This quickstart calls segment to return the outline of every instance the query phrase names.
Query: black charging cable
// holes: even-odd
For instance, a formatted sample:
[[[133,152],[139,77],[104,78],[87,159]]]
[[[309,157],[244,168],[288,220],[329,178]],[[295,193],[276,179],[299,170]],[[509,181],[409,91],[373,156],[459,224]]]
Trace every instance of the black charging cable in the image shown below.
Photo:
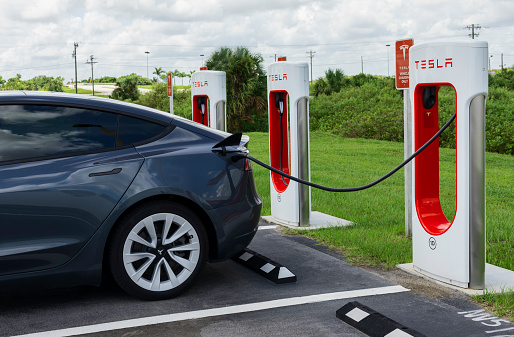
[[[371,187],[379,183],[388,178],[403,167],[419,154],[441,135],[456,118],[456,112],[453,115],[434,136],[408,158],[395,168],[385,175],[378,179],[366,185],[350,188],[333,188],[320,185],[294,177],[274,168],[247,154],[239,154],[234,156],[232,160],[236,161],[242,158],[246,158],[265,168],[282,176],[290,179],[299,183],[323,190],[333,192],[351,192],[360,191]]]

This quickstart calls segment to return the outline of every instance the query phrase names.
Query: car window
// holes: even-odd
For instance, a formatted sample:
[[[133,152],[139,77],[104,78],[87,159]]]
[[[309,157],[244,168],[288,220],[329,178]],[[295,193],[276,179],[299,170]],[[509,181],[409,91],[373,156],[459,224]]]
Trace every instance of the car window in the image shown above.
[[[21,160],[38,157],[54,156],[70,153],[99,150],[115,147],[117,120],[117,115],[109,113],[86,109],[54,106],[26,105],[5,105],[0,107],[0,161],[6,161]]]
[[[118,125],[118,135],[116,143],[117,146],[121,146],[131,144],[140,143],[148,140],[157,136],[164,131],[167,127],[157,124],[143,120],[126,116],[120,115]]]

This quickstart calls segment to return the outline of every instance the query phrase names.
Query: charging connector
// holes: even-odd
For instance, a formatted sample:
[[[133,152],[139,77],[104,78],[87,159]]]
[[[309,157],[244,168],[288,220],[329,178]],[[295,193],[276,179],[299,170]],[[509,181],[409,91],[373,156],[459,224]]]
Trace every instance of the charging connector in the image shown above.
[[[200,111],[200,112],[202,116],[202,124],[205,124],[205,114],[206,98],[204,97],[198,97],[197,102],[197,106]]]

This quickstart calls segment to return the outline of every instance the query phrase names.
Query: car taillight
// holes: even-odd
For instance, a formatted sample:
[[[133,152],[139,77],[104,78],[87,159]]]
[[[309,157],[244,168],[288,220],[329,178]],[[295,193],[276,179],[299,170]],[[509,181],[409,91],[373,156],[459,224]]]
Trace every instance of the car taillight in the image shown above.
[[[245,165],[244,170],[247,171],[251,171],[253,168],[252,161],[247,158],[245,158]]]

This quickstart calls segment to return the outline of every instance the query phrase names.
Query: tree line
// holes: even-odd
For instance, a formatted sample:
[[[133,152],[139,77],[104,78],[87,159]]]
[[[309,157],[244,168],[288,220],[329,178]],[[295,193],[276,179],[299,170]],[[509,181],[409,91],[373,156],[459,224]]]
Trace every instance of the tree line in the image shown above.
[[[348,76],[340,69],[328,69],[323,77],[316,80],[310,87],[310,131],[322,131],[336,133],[355,138],[364,138],[403,142],[403,92],[395,89],[394,78],[367,74]],[[262,56],[244,47],[231,48],[221,47],[210,55],[206,62],[207,69],[225,71],[227,80],[227,125],[229,132],[268,131],[266,73],[264,69]],[[514,154],[514,67],[489,76],[489,92],[486,104],[486,145],[487,151],[510,154]],[[117,87],[110,98],[134,102],[169,112],[169,100],[165,83],[158,83],[157,78],[150,80],[134,73],[117,78],[109,77],[98,79],[116,83]],[[62,91],[63,79],[43,76],[22,82],[19,74],[14,78],[4,81],[0,78],[1,90],[41,90]],[[188,91],[174,89],[174,114],[191,119],[191,99]],[[442,88],[440,92],[440,121],[441,125],[452,115],[455,105],[455,93],[447,88]],[[440,139],[441,146],[454,147],[455,130],[448,129]],[[162,68],[155,68],[154,74],[163,79],[167,73],[172,73],[174,77],[186,78],[191,76],[193,72],[186,74],[177,70],[165,72]],[[140,94],[137,85],[153,84],[153,90],[145,94]]]

